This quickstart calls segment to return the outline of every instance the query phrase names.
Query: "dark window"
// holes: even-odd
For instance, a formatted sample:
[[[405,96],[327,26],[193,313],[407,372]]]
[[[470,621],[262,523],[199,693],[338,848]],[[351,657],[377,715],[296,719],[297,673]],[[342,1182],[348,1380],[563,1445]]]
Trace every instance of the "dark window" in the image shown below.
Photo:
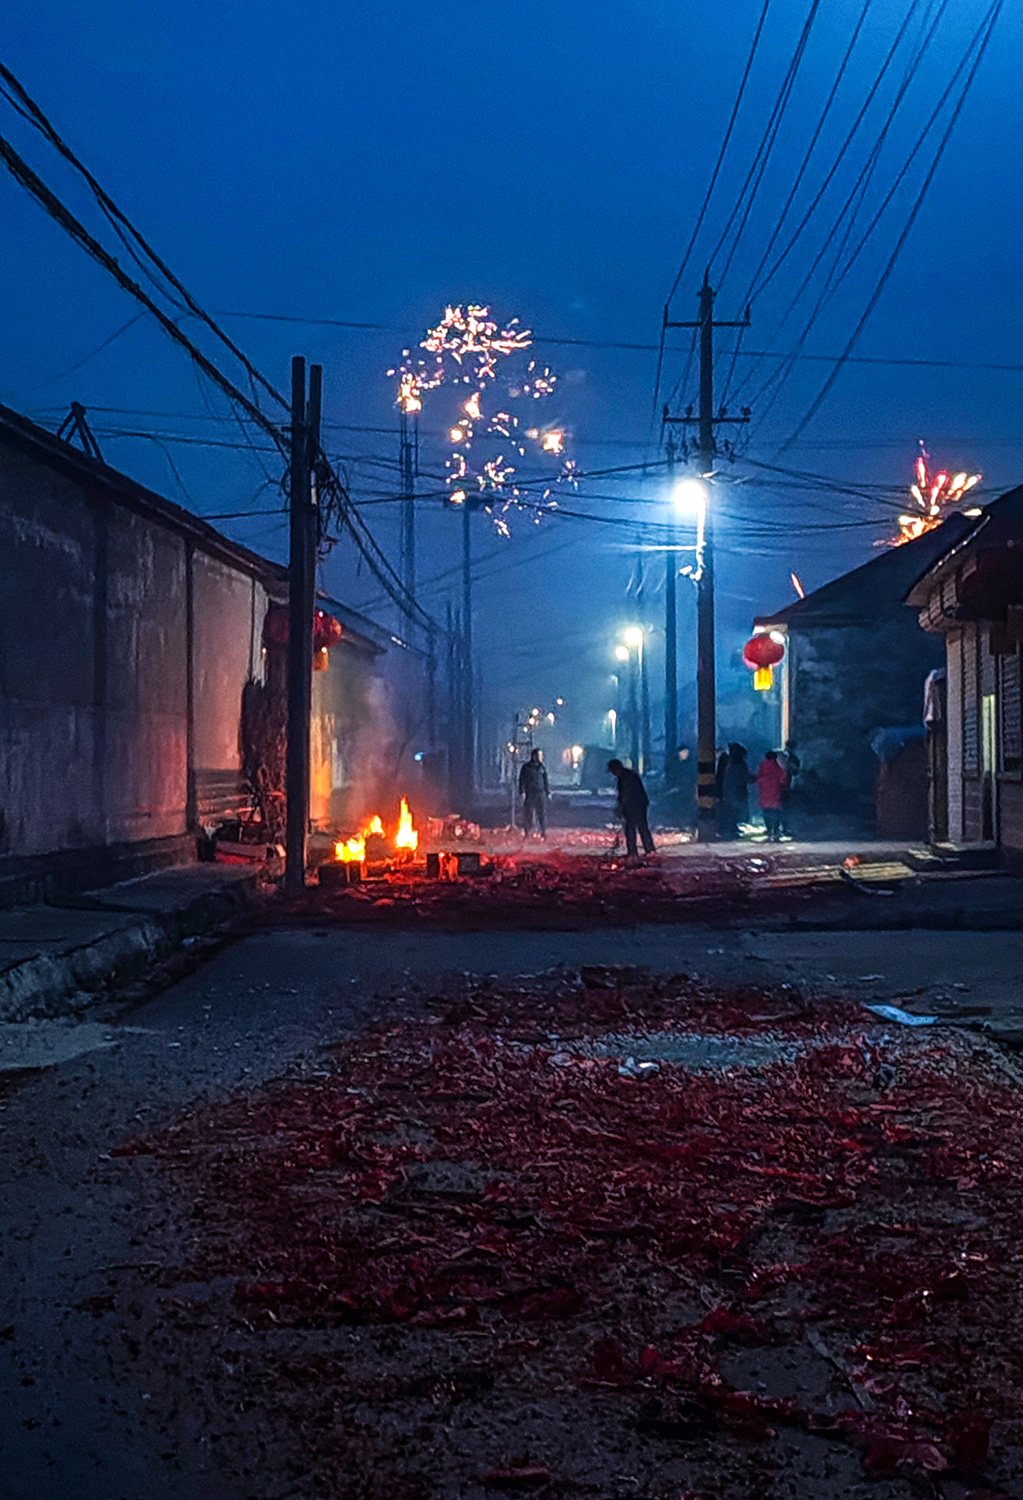
[[[998,656],[999,735],[1001,752],[1000,756],[1001,770],[1008,773],[1019,772],[1023,769],[1023,714],[1021,710],[1021,656],[1018,648],[1012,652]]]

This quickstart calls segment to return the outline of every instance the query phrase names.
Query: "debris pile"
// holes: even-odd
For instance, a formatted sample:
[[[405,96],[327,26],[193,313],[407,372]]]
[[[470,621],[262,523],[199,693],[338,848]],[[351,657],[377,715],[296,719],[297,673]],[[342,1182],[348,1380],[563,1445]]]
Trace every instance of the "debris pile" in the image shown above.
[[[722,1450],[765,1455],[786,1432],[824,1436],[869,1475],[958,1475],[967,1488],[998,1490],[1023,1439],[1023,1118],[1017,1089],[972,1037],[888,1026],[854,1006],[803,1002],[793,991],[717,994],[683,975],[660,980],[638,971],[587,969],[407,1002],[377,1026],[331,1049],[325,1074],[238,1095],[120,1147],[121,1156],[151,1155],[176,1168],[169,1180],[200,1235],[187,1275],[206,1282],[231,1277],[233,1321],[253,1336],[269,1330],[267,1401],[291,1390],[293,1418],[318,1466],[330,1458],[315,1413],[329,1407],[335,1447],[339,1424],[382,1422],[416,1449],[417,1494],[436,1494],[428,1478],[457,1462],[426,1419],[438,1379],[449,1402],[475,1400],[496,1432],[501,1413],[596,1401],[651,1483],[682,1455],[697,1476],[720,1472]],[[460,1494],[531,1487],[555,1495],[585,1477],[552,1439],[545,1449],[541,1422],[529,1452],[484,1450]],[[356,1357],[282,1355],[289,1328],[299,1340],[310,1330],[359,1331]]]
[[[402,927],[429,921],[469,930],[502,928],[563,929],[724,918],[729,914],[748,913],[751,896],[762,911],[812,899],[807,891],[784,889],[761,891],[763,861],[733,862],[718,861],[681,870],[588,855],[565,855],[553,852],[540,859],[498,854],[479,860],[479,867],[468,874],[469,855],[459,853],[456,863],[464,878],[448,879],[448,866],[442,866],[439,880],[414,867],[383,871],[354,885],[323,882],[296,896],[275,892],[259,910],[259,924],[318,921]]]

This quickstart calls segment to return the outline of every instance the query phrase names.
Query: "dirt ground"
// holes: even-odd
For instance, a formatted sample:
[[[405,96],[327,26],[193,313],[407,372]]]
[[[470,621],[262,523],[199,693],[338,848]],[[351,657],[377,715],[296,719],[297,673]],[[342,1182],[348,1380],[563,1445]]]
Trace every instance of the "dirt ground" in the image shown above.
[[[888,1026],[851,1000],[860,996],[921,1009],[1008,1012],[1018,998],[1020,934],[795,934],[660,927],[562,933],[287,930],[250,937],[141,1009],[67,1030],[58,1062],[7,1074],[0,1138],[7,1226],[0,1263],[7,1319],[0,1319],[0,1458],[11,1497],[137,1500],[155,1495],[270,1500],[311,1495],[424,1497],[543,1493],[650,1499],[1023,1494],[1015,1227],[1019,1221],[1018,1094],[1012,1057],[967,1028],[989,1018],[958,1016],[955,1029]],[[648,976],[599,972],[622,963],[650,967]]]

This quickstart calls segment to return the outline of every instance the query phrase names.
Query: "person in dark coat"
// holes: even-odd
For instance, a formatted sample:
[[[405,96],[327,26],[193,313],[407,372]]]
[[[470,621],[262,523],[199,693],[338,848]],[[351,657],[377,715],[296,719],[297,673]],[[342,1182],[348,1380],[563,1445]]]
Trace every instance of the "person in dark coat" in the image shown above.
[[[542,752],[534,747],[528,762],[521,767],[519,782],[519,792],[523,799],[523,813],[524,831],[528,835],[537,827],[542,837],[546,838],[546,804],[550,794],[548,776],[542,761]]]
[[[608,770],[615,776],[618,786],[617,811],[624,821],[627,851],[630,856],[637,856],[637,833],[647,855],[655,851],[654,841],[649,829],[647,811],[649,799],[640,776],[617,759],[612,759],[608,764]]]
[[[755,779],[749,770],[746,747],[736,742],[731,742],[726,753],[721,756],[717,767],[718,833],[724,839],[736,839],[740,836],[739,825],[749,821],[749,786]]]

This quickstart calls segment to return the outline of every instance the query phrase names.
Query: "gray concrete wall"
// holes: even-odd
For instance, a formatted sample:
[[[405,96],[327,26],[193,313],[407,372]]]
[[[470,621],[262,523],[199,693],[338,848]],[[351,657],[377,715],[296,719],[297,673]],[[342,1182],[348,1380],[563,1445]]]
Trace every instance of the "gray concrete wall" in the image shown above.
[[[263,676],[261,637],[269,597],[259,582],[218,560],[196,551],[192,556],[194,721],[192,758],[198,779],[241,771],[240,728],[242,695],[246,680]]]
[[[151,525],[16,450],[0,447],[0,596],[3,600],[0,638],[0,804],[3,814],[0,854],[33,855],[58,849],[167,837],[184,831],[187,727],[185,549],[181,538]]]
[[[252,573],[204,550],[169,506],[167,519],[150,507],[121,503],[115,485],[18,444],[0,439],[0,901],[23,862],[80,852],[175,845],[179,855],[195,809],[195,774],[208,770],[237,778],[240,767],[239,733],[242,691],[250,672],[261,670],[260,633],[268,595]]]
[[[868,626],[838,626],[792,630],[791,703],[791,736],[796,743],[802,764],[800,789],[809,809],[868,820],[872,820],[878,763],[869,745],[874,730],[921,723],[924,682],[929,671],[943,664],[943,642],[920,631],[914,614],[908,610]]]

